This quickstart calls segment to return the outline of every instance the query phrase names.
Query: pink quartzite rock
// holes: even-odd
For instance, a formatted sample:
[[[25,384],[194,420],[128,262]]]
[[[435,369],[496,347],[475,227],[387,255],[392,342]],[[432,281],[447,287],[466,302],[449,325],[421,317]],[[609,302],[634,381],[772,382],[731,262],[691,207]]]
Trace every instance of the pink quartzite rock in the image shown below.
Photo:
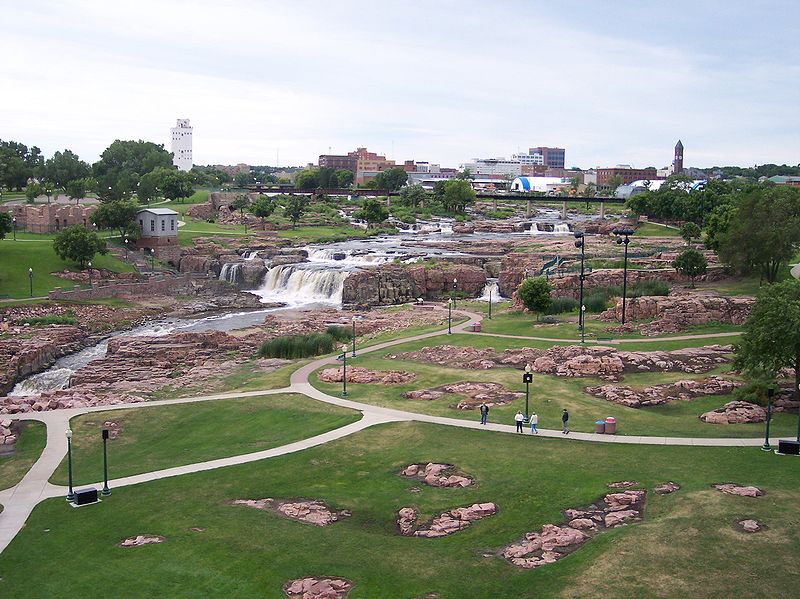
[[[660,494],[668,494],[676,491],[680,489],[680,485],[676,483],[670,481],[661,484],[654,487],[654,492]]]
[[[463,395],[467,397],[450,406],[452,409],[467,410],[477,409],[483,403],[489,406],[503,405],[523,396],[524,394],[510,391],[501,384],[488,382],[459,382],[428,389],[417,390],[404,393],[403,397],[407,399],[428,400],[437,400],[448,394]]]
[[[610,402],[634,408],[648,407],[663,404],[669,401],[678,400],[689,400],[699,396],[728,394],[741,384],[715,375],[705,379],[697,380],[683,380],[672,383],[651,386],[643,389],[636,389],[626,386],[611,384],[584,388],[587,393]]]
[[[613,482],[606,485],[610,488],[615,489],[625,489],[639,485],[637,481],[618,481],[617,482]]]
[[[166,540],[164,536],[150,535],[138,535],[124,539],[119,545],[121,547],[131,547],[162,543]]]
[[[485,503],[478,503],[464,507],[455,508],[445,512],[434,518],[426,525],[414,530],[418,512],[412,508],[406,507],[398,511],[397,523],[401,534],[405,536],[414,536],[430,538],[436,538],[446,536],[463,529],[467,527],[473,522],[495,514],[498,509],[494,503],[489,502]]]
[[[331,511],[324,503],[318,500],[300,501],[293,502],[276,500],[268,498],[253,500],[233,500],[229,502],[234,505],[242,505],[263,510],[273,510],[288,518],[318,526],[327,526],[337,521],[341,518],[351,516],[350,512],[346,510],[335,512]]]
[[[744,532],[751,533],[759,532],[762,528],[762,525],[758,521],[751,519],[745,519],[747,520],[742,520],[737,523],[741,528]]]
[[[766,420],[766,412],[765,408],[748,402],[740,401],[732,401],[725,404],[720,408],[709,412],[703,413],[699,418],[704,422],[712,424],[733,424],[763,422]]]
[[[412,464],[407,466],[401,471],[401,475],[419,480],[430,486],[439,487],[465,487],[470,485],[474,482],[470,477],[454,473],[455,467],[449,464],[429,463],[427,464]]]
[[[293,599],[345,599],[354,585],[348,580],[339,578],[319,577],[308,577],[301,579],[297,579],[287,582],[283,587],[284,593],[289,597]]]
[[[377,371],[359,367],[351,367],[347,369],[347,382],[358,384],[380,384],[384,385],[397,384],[403,384],[416,379],[416,374],[402,371]],[[342,382],[343,374],[343,368],[324,369],[319,374],[320,381],[331,383],[338,383]]]
[[[764,494],[762,490],[754,486],[742,486],[732,483],[728,483],[724,484],[717,484],[712,486],[723,493],[746,497],[758,497]]]

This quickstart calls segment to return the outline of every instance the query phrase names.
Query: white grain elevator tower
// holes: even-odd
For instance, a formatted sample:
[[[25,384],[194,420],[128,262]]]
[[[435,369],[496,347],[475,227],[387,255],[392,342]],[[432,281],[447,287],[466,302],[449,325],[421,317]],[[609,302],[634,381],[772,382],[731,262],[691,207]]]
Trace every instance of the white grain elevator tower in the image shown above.
[[[193,128],[191,127],[189,119],[177,119],[177,125],[171,129],[171,150],[173,154],[173,163],[180,171],[190,171],[193,165],[192,146],[192,136]]]

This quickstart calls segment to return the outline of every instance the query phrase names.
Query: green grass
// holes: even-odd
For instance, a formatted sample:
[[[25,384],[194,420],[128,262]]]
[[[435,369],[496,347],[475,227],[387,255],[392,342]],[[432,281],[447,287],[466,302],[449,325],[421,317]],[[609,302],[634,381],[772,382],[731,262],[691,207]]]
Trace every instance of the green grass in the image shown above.
[[[643,224],[636,228],[635,235],[642,237],[676,237],[680,236],[680,230],[651,222]]]
[[[658,407],[635,409],[613,404],[584,393],[584,387],[606,384],[604,380],[589,377],[569,378],[535,374],[534,383],[530,386],[529,409],[539,412],[541,428],[559,429],[561,409],[569,408],[571,429],[576,431],[593,432],[595,421],[611,415],[617,417],[619,434],[656,436],[753,438],[763,435],[764,423],[720,426],[707,424],[699,420],[700,414],[718,408],[731,398],[726,396],[701,397],[690,401],[674,401]],[[403,385],[373,385],[348,383],[348,399],[380,406],[432,415],[475,420],[479,418],[477,411],[450,408],[462,397],[449,394],[442,399],[431,401],[409,400],[402,397],[403,392],[463,381],[495,382],[502,384],[512,391],[523,392],[525,388],[521,381],[521,371],[517,369],[495,368],[484,370],[467,370],[387,358],[405,351],[415,351],[422,347],[446,344],[462,346],[493,347],[499,351],[508,347],[551,347],[551,342],[518,342],[514,340],[456,334],[404,344],[347,360],[350,365],[379,370],[400,370],[416,373],[416,379]],[[718,374],[728,375],[728,367],[722,366],[710,373],[695,376],[684,372],[666,373],[634,373],[625,375],[622,384],[640,388],[647,386]],[[524,410],[524,397],[507,404],[491,408],[489,421],[513,425],[513,417],[517,410]],[[791,435],[796,428],[797,416],[778,412],[773,418],[772,435]],[[315,387],[333,396],[341,395],[341,384],[321,383],[314,372],[309,379]],[[672,349],[688,346],[687,342],[671,341],[672,347],[664,347],[668,342],[660,342],[657,348]],[[622,344],[624,349],[645,350],[637,344]],[[708,345],[720,339],[708,339]]]
[[[28,269],[33,268],[33,296],[43,296],[55,287],[71,288],[74,282],[56,277],[49,273],[66,270],[77,271],[79,265],[60,259],[52,248],[51,236],[26,234],[36,241],[13,241],[8,238],[0,242],[0,295],[6,295],[12,298],[27,298],[30,292]],[[92,261],[94,268],[107,269],[116,272],[131,272],[134,267],[115,258],[111,254],[95,256]]]
[[[0,594],[21,599],[79,595],[89,589],[111,588],[118,597],[258,597],[285,599],[281,587],[287,580],[312,575],[341,576],[356,583],[349,599],[409,599],[435,592],[443,599],[542,597],[699,597],[708,598],[793,596],[800,570],[795,556],[800,548],[800,531],[795,513],[800,494],[793,462],[752,448],[712,448],[603,445],[453,429],[415,422],[379,426],[311,450],[263,461],[117,489],[99,505],[73,510],[59,497],[40,504],[0,559]],[[505,545],[546,524],[562,522],[561,509],[586,505],[607,492],[607,482],[636,479],[648,490],[667,479],[681,483],[682,490],[664,497],[648,492],[644,522],[603,533],[557,563],[529,571],[519,570],[496,555]],[[478,501],[495,501],[499,513],[445,539],[403,538],[396,533],[394,519],[399,507],[414,505],[424,517]],[[325,529],[292,521],[275,514],[225,503],[233,498],[320,498],[333,508],[351,510],[353,516]],[[407,463],[430,461],[451,462],[476,478],[476,486],[464,489],[437,489],[407,481],[395,474]],[[728,496],[709,488],[714,483],[731,481],[761,486],[768,494],[757,499]],[[116,546],[125,537],[144,533],[164,535],[165,543],[126,550]],[[748,536],[734,531],[731,524],[744,516],[759,519],[769,527],[766,532]],[[763,567],[764,559],[781,567]]]
[[[5,456],[0,456],[0,490],[12,487],[18,483],[39,457],[45,445],[46,437],[45,425],[36,421],[23,421],[21,432],[15,445],[13,454]]]
[[[76,486],[102,480],[102,445],[100,433],[104,421],[109,420],[119,423],[121,432],[108,446],[110,477],[117,478],[171,467],[264,450],[316,435],[345,425],[360,419],[358,412],[315,401],[296,394],[282,394],[242,399],[224,400],[91,413],[72,419],[73,439],[73,467]],[[67,484],[67,465],[63,461],[52,477],[55,484]]]

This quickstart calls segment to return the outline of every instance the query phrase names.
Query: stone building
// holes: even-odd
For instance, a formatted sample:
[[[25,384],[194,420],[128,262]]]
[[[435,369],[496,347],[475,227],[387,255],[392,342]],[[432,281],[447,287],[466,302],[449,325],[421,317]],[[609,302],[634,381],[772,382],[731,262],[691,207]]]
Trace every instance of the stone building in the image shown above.
[[[54,204],[40,205],[18,204],[7,207],[12,218],[16,220],[16,230],[42,234],[58,232],[62,229],[75,225],[92,226],[91,217],[97,207],[93,205],[66,205],[52,203]]]
[[[160,208],[145,208],[137,212],[137,219],[141,233],[140,237],[137,241],[137,247],[145,248],[154,254],[161,261],[177,264],[180,256],[180,250],[177,239],[178,229],[178,213],[170,209]]]

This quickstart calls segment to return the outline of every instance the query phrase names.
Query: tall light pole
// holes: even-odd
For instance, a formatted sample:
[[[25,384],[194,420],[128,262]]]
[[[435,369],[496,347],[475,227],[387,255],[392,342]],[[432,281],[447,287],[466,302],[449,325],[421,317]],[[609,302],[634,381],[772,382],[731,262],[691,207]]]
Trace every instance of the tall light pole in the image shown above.
[[[125,260],[127,263],[128,259],[128,252],[129,248],[128,247],[129,241],[127,237],[124,239],[125,251]]]
[[[584,320],[583,300],[584,292],[584,287],[585,273],[584,269],[585,257],[585,240],[584,233],[580,231],[576,231],[574,235],[576,239],[575,246],[581,250],[581,265],[579,278],[580,284],[579,307],[579,329],[581,330],[582,338],[583,340]]]
[[[342,397],[347,397],[346,380],[346,374],[347,352],[347,345],[343,343],[342,348],[343,370],[343,388]]]
[[[68,477],[69,491],[66,500],[70,502],[74,500],[75,496],[73,490],[72,460],[71,455],[71,442],[73,434],[72,430],[68,427],[65,432],[65,435],[67,439],[68,449]]]
[[[455,306],[456,301],[455,297],[455,293],[457,289],[457,278],[454,278],[453,281],[453,305]]]
[[[452,308],[453,302],[452,298],[448,298],[448,335],[453,333],[452,332],[451,326],[452,314]]]
[[[102,428],[103,453],[104,475],[104,485],[100,495],[105,496],[109,496],[111,493],[108,484],[107,452],[107,441],[109,437],[109,428]]]
[[[523,381],[525,384],[525,421],[528,422],[529,420],[529,385],[533,382],[533,378],[532,369],[530,364],[526,364],[525,369],[523,376]]]
[[[29,267],[28,271],[29,281],[29,285],[30,297],[33,297],[33,271],[32,267]]]
[[[16,241],[17,220],[14,216],[12,219],[13,237],[13,241]]]
[[[88,267],[88,272],[90,288],[93,288],[92,271],[92,264],[90,260],[87,265]]]
[[[774,388],[771,384],[767,391],[768,396],[767,415],[766,419],[765,436],[764,443],[761,448],[764,451],[771,451],[771,447],[769,441],[769,436],[770,426],[772,414],[772,400],[774,393]]]
[[[151,271],[155,272],[154,271],[154,256],[155,250],[152,248],[148,248],[150,253]]]
[[[356,357],[356,318],[354,315],[352,318],[352,357]]]
[[[616,240],[617,244],[624,244],[624,264],[623,287],[623,300],[621,320],[621,324],[625,325],[626,303],[627,281],[627,267],[628,245],[630,241],[629,236],[634,234],[635,231],[631,228],[627,227],[613,229],[612,233],[617,236]]]

